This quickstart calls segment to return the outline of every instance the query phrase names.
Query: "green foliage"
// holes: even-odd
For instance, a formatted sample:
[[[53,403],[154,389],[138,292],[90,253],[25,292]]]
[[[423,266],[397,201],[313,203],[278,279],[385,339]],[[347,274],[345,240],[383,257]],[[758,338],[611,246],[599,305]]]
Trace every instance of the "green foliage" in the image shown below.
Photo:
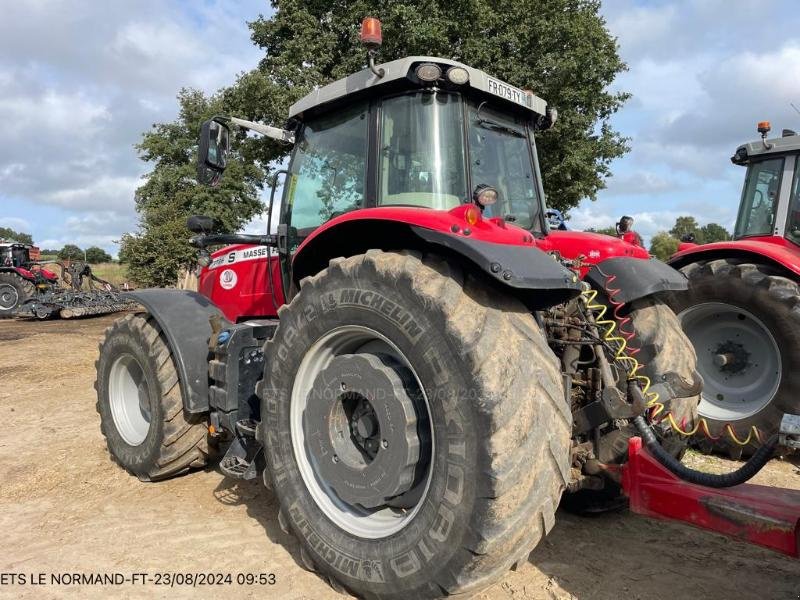
[[[669,232],[676,240],[680,240],[684,237],[690,235],[694,236],[694,242],[700,244],[704,243],[702,230],[694,217],[690,216],[679,216],[676,220],[675,224]]]
[[[107,252],[100,248],[95,246],[87,248],[85,252],[86,262],[93,264],[112,262],[112,257]]]
[[[676,220],[675,224],[669,233],[677,240],[681,240],[684,236],[689,235],[694,236],[694,242],[698,244],[703,244],[721,241],[726,241],[731,239],[730,233],[723,227],[716,223],[709,223],[701,227],[697,222],[695,218],[691,216],[679,216]]]
[[[58,258],[62,260],[84,260],[84,251],[76,245],[72,244],[66,244],[62,249],[58,251]]]
[[[308,0],[275,0],[276,13],[271,18],[262,17],[250,24],[253,42],[266,52],[257,69],[241,76],[236,85],[224,92],[225,103],[250,118],[279,124],[285,120],[289,106],[310,90],[365,68],[366,54],[358,38],[360,20],[367,14],[382,20],[384,39],[379,58],[382,62],[409,55],[440,56],[459,60],[524,89],[532,89],[560,112],[555,129],[538,135],[538,149],[549,205],[563,211],[575,206],[584,198],[594,198],[603,185],[612,160],[627,151],[626,140],[611,128],[609,120],[629,95],[608,91],[617,74],[627,68],[618,55],[616,40],[610,35],[599,12],[600,0],[543,0],[534,4],[522,0],[500,3],[483,0],[456,2],[409,0],[390,2],[383,0],[334,0],[328,3]],[[265,164],[286,154],[286,148],[268,140],[247,140],[241,154]]]
[[[140,285],[161,286],[174,284],[181,266],[193,263],[197,253],[189,244],[191,234],[186,227],[186,219],[193,214],[202,214],[217,218],[225,232],[235,232],[262,210],[259,192],[264,173],[260,167],[242,159],[239,151],[243,137],[232,136],[226,173],[218,185],[214,187],[199,185],[196,180],[197,139],[202,122],[214,115],[227,112],[221,95],[206,97],[199,91],[183,89],[177,97],[181,108],[179,118],[173,123],[154,125],[152,130],[146,133],[137,148],[143,160],[154,163],[153,171],[147,176],[144,184],[137,189],[135,201],[139,217],[139,230],[133,234],[125,234],[121,240],[120,261],[129,264],[130,277]]]
[[[703,243],[711,243],[721,241],[727,241],[731,239],[731,234],[722,226],[716,223],[709,223],[701,228],[701,234],[704,241]]]
[[[677,251],[679,241],[667,232],[659,232],[653,236],[651,240],[650,253],[660,260],[665,261],[673,254]]]
[[[611,236],[616,237],[617,233],[616,231],[616,227],[612,226],[607,227],[597,228],[593,227],[589,228],[585,231],[603,234]]]
[[[9,241],[16,241],[25,244],[33,244],[33,240],[30,234],[15,231],[11,228],[4,227],[0,227],[0,240]]]

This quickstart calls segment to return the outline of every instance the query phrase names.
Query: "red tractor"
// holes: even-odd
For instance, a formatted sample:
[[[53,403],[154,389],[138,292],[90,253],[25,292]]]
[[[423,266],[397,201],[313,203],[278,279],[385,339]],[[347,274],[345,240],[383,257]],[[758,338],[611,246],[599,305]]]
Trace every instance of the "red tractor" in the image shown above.
[[[39,294],[55,288],[58,283],[58,276],[54,273],[40,267],[37,263],[40,257],[39,249],[33,245],[14,242],[6,242],[0,241],[0,319],[9,318],[15,315],[18,308],[27,301],[33,299]]]
[[[407,57],[376,66],[377,20],[366,19],[361,36],[370,45],[369,68],[311,92],[291,107],[287,129],[219,116],[201,126],[198,178],[213,184],[225,169],[230,125],[238,125],[293,145],[276,234],[246,235],[217,233],[211,218],[190,218],[198,248],[234,244],[205,257],[199,293],[183,290],[140,290],[130,294],[145,310],[118,320],[106,333],[97,362],[97,406],[110,455],[142,480],[159,480],[203,466],[215,445],[226,450],[219,467],[228,477],[261,478],[279,500],[279,525],[299,538],[303,563],[339,588],[372,598],[425,598],[481,590],[522,560],[552,527],[562,494],[589,507],[618,502],[624,487],[637,511],[660,514],[668,509],[646,502],[678,477],[717,486],[738,484],[774,453],[777,437],[750,461],[747,470],[719,477],[691,472],[676,460],[685,443],[664,415],[688,427],[694,420],[700,387],[692,349],[674,314],[654,295],[686,288],[686,278],[637,247],[607,236],[548,230],[534,135],[555,121],[543,100],[466,65],[437,57]],[[701,487],[683,506],[694,522],[796,554],[797,515],[769,512],[770,529],[756,515],[751,526],[724,527],[726,497]],[[641,434],[657,462],[628,445]],[[753,501],[732,496],[752,513]],[[635,470],[624,470],[630,456]]]
[[[777,430],[784,413],[800,414],[800,223],[800,135],[785,129],[781,138],[768,139],[769,123],[764,121],[757,126],[762,139],[738,147],[731,160],[747,169],[733,241],[699,245],[686,240],[668,263],[685,273],[691,283],[688,291],[668,294],[665,298],[679,316],[684,330],[695,346],[698,368],[705,382],[700,409],[702,419],[698,424],[698,433],[736,455],[750,452]]]

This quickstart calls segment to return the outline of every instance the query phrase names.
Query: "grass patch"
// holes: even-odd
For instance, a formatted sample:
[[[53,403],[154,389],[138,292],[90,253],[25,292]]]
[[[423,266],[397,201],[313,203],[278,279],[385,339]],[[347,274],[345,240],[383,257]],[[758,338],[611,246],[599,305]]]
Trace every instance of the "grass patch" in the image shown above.
[[[116,262],[109,263],[102,263],[91,265],[92,270],[95,275],[96,276],[107,281],[116,286],[121,287],[125,282],[129,281],[128,277],[127,266]]]

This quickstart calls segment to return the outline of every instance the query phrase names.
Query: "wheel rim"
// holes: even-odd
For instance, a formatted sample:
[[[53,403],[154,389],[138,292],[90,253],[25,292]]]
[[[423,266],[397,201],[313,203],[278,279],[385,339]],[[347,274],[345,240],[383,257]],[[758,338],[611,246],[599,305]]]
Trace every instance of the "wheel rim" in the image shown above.
[[[9,284],[0,284],[0,310],[11,310],[17,305],[19,298],[18,290]]]
[[[430,410],[428,400],[417,374],[404,354],[387,338],[374,330],[360,326],[345,326],[331,331],[314,343],[303,358],[293,384],[290,409],[290,428],[293,450],[302,478],[314,501],[326,516],[338,527],[358,537],[374,539],[390,536],[407,526],[423,506],[430,485],[432,469],[430,458],[433,454],[434,442],[433,433],[430,427]],[[334,358],[347,354],[387,355],[409,370],[417,387],[415,391],[425,412],[420,416],[426,424],[426,432],[430,439],[430,447],[418,461],[428,461],[412,492],[416,499],[412,505],[402,509],[385,505],[370,509],[344,501],[337,495],[332,486],[322,475],[320,466],[308,448],[303,423],[304,413],[309,406],[308,402],[313,383],[319,375]]]
[[[678,315],[684,330],[694,346],[698,361],[698,369],[705,380],[699,409],[700,415],[719,421],[736,421],[752,416],[770,403],[778,390],[781,378],[781,360],[779,348],[772,334],[762,321],[748,311],[733,305],[713,302],[696,305],[683,311]]]
[[[149,396],[146,377],[137,359],[131,355],[125,354],[116,359],[110,370],[109,387],[110,406],[113,420],[117,430],[125,442],[132,446],[137,446],[144,442],[149,431],[151,415],[149,404]]]

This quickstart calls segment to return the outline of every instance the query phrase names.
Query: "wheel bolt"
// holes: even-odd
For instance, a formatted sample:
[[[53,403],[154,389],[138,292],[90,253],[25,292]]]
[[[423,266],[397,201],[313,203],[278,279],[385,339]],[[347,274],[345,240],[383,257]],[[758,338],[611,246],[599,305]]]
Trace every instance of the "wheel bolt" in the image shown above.
[[[336,455],[334,455],[332,459],[333,463],[336,464],[339,462],[339,457]]]
[[[388,448],[388,444],[389,445],[387,440],[382,440],[381,445],[384,449]]]

